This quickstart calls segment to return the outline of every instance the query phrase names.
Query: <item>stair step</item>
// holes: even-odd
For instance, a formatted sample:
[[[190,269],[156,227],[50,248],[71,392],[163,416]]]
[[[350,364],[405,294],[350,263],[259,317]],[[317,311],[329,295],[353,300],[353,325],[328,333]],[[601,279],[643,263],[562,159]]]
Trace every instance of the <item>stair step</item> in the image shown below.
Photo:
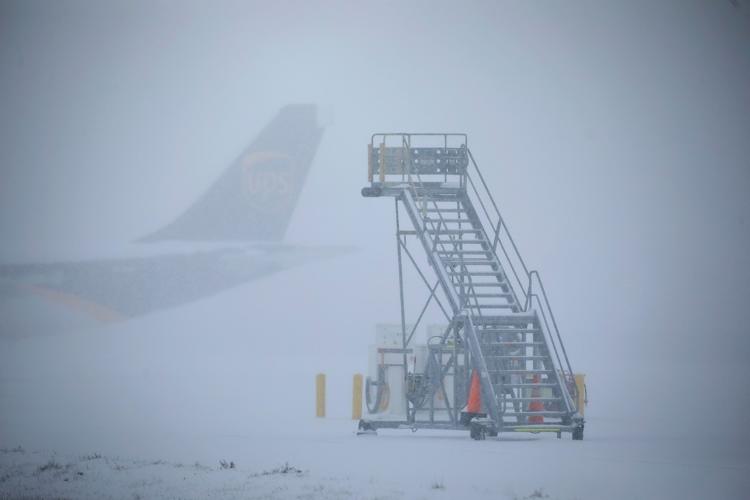
[[[515,329],[509,328],[505,329],[477,329],[477,333],[481,335],[488,335],[501,334],[499,335],[508,334],[513,334],[520,333],[524,334],[533,333],[541,333],[541,330],[534,328],[517,328]]]
[[[463,245],[464,244],[486,244],[489,248],[489,243],[485,239],[481,238],[482,239],[447,239],[449,240],[443,239],[439,239],[435,240],[437,243]]]
[[[502,403],[509,404],[513,402],[536,402],[534,401],[543,402],[553,402],[562,401],[562,397],[513,397],[506,395],[500,399]]]
[[[494,293],[496,291],[491,287],[499,288],[496,293],[503,293],[501,294],[509,293],[502,290],[503,282],[499,281],[489,282],[477,282],[473,280],[465,280],[452,283],[457,290],[463,289],[466,294],[470,294],[472,287],[476,288],[474,292],[478,293],[483,292],[490,292]],[[482,286],[482,285],[492,285],[489,287]]]
[[[502,387],[521,388],[554,388],[559,386],[555,383],[504,383],[502,384],[497,384],[498,386],[502,385]]]
[[[448,265],[488,265],[499,266],[497,261],[488,259],[451,259],[441,258],[443,264]]]
[[[562,417],[568,414],[567,412],[561,411],[507,411],[503,413],[503,416],[532,416],[555,417]]]
[[[489,354],[485,353],[484,355],[485,359],[506,359],[525,360],[523,361],[529,360],[533,361],[534,360],[544,360],[549,359],[549,356],[541,355],[497,355]]]
[[[463,295],[467,296],[474,296],[474,293],[479,293],[483,291],[493,291],[487,287],[479,287],[480,283],[471,283],[468,281],[462,281],[464,282],[454,283],[453,284],[459,294],[463,290]],[[503,283],[497,282],[494,287],[501,287]],[[505,298],[512,301],[512,295],[508,294]],[[505,294],[505,292],[498,291],[498,294]],[[476,289],[472,290],[472,287],[477,287]]]
[[[505,369],[501,370],[487,370],[491,374],[535,374],[550,373],[554,373],[554,370],[536,369]]]
[[[440,212],[463,213],[466,213],[466,210],[462,208],[418,208],[420,212],[429,212],[433,213]],[[417,201],[422,201],[420,200],[414,200]]]
[[[532,312],[519,312],[519,313],[494,316],[484,316],[480,318],[471,318],[475,325],[484,326],[525,326],[532,323],[536,323],[536,314]]]
[[[468,293],[464,295],[469,297],[480,298],[512,298],[512,294],[506,293],[498,293],[494,294],[490,293]]]
[[[433,222],[456,223],[467,223],[467,224],[471,223],[471,220],[467,218],[435,218],[427,217],[429,218],[424,218],[425,222]]]
[[[435,230],[426,226],[426,231],[431,234],[468,234],[483,233],[483,229],[439,229]]]
[[[491,272],[487,271],[475,272],[476,271],[468,272],[455,271],[452,269],[448,269],[447,273],[454,275],[464,275],[473,277],[476,276],[503,276],[503,271],[495,271]]]
[[[517,307],[517,305],[513,303],[501,304],[486,304],[482,303],[476,304],[469,303],[467,306],[473,309],[482,309],[486,308],[495,309],[505,309]]]
[[[483,283],[473,283],[469,286],[469,283],[465,282],[461,283],[457,283],[453,282],[454,286],[458,286],[462,284],[466,286],[467,287],[501,287],[503,285],[499,282]]]
[[[511,347],[515,346],[520,347],[525,347],[542,346],[546,343],[542,342],[520,342],[508,341],[504,342],[481,342],[481,346],[490,346],[488,347],[497,346],[506,346]]]
[[[492,255],[492,251],[488,249],[489,250],[436,250],[437,254],[456,255]]]

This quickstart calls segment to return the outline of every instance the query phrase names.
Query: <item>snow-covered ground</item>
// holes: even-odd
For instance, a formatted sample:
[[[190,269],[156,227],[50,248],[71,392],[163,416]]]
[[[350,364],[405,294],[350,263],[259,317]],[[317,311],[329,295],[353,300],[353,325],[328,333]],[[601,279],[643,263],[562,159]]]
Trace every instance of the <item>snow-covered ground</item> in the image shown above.
[[[79,454],[5,449],[0,453],[0,494],[49,498],[260,498],[277,499],[308,498],[417,499],[470,497],[480,499],[553,498],[557,499],[644,498],[742,498],[749,489],[748,464],[718,454],[716,443],[706,439],[680,440],[661,439],[657,436],[629,436],[617,432],[617,422],[594,419],[590,422],[591,433],[583,442],[528,435],[503,436],[498,440],[472,442],[465,433],[438,432],[381,431],[378,436],[356,437],[351,423],[345,420],[312,421],[305,419],[294,428],[249,429],[245,434],[217,434],[194,437],[207,450],[188,461],[164,460],[157,455],[137,456],[102,455],[95,451]],[[236,463],[234,468],[222,468],[221,461]]]
[[[372,256],[355,254],[333,261],[315,262],[174,310],[110,326],[70,334],[0,339],[0,498],[252,498],[475,499],[742,498],[750,491],[750,445],[736,401],[707,393],[700,395],[708,413],[687,419],[685,410],[697,407],[690,397],[689,376],[666,365],[642,365],[635,373],[625,358],[612,353],[605,366],[596,365],[596,352],[571,352],[574,361],[588,372],[590,393],[585,440],[577,442],[548,435],[501,435],[500,439],[475,442],[461,432],[381,431],[378,436],[357,436],[350,418],[351,375],[366,370],[367,351],[376,321],[391,317],[397,303],[375,306],[366,300],[346,299],[346,308],[333,315],[331,291],[346,286],[345,280],[372,280],[360,264]],[[314,375],[325,371],[328,381],[328,419],[314,419]],[[299,304],[305,314],[278,314],[281,304]],[[298,283],[319,283],[327,293],[319,293]],[[727,369],[722,376],[731,381],[743,373]],[[221,461],[234,462],[236,468],[222,469]],[[713,426],[700,426],[703,419],[713,418]]]

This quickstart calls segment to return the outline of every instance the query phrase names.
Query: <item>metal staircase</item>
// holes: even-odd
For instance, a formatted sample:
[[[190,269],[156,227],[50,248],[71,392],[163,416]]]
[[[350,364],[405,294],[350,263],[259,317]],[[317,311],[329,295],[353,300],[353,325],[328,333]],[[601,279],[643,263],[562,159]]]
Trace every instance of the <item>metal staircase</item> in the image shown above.
[[[572,370],[539,275],[527,268],[468,147],[466,134],[399,134],[373,134],[368,152],[368,186],[361,191],[364,197],[391,197],[395,199],[402,310],[404,371],[407,378],[407,415],[403,421],[366,420],[360,423],[362,428],[395,427],[470,428],[475,439],[507,431],[572,433],[574,439],[583,439],[583,419],[576,408],[577,394]],[[426,374],[409,373],[406,360],[416,326],[407,333],[404,313],[402,263],[404,252],[431,292],[416,324],[432,301],[439,305],[449,323],[444,335],[429,344],[430,364]],[[462,414],[471,374],[474,370],[480,375],[482,412],[477,415]],[[408,248],[407,241],[411,236],[420,241],[429,266],[420,266]],[[411,222],[412,230],[402,230],[398,213],[405,213]],[[435,395],[439,395],[444,407],[435,408]],[[428,274],[435,275],[435,284],[429,283]],[[446,390],[446,383],[454,385],[451,391]],[[438,295],[449,304],[444,306]]]

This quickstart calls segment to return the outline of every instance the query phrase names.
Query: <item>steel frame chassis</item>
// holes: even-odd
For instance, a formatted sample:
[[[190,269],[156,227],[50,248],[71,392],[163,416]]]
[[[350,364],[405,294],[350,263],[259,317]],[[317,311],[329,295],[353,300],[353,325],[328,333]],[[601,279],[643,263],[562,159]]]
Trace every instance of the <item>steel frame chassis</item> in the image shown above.
[[[440,369],[437,380],[428,380],[427,392],[430,404],[427,409],[415,404],[405,389],[406,420],[389,420],[367,419],[360,421],[360,428],[467,429],[459,414],[469,387],[469,367],[477,368],[482,380],[482,396],[485,401],[497,401],[472,319],[471,295],[455,294],[452,279],[432,252],[427,252],[428,265],[437,277],[433,285],[424,270],[407,246],[407,236],[422,240],[423,248],[436,248],[439,242],[426,240],[426,225],[414,215],[419,211],[414,198],[418,193],[439,199],[450,176],[459,176],[458,187],[469,195],[470,188],[475,193],[482,211],[473,215],[480,228],[484,228],[480,215],[490,222],[491,232],[483,234],[487,241],[492,241],[491,253],[505,257],[502,266],[510,269],[516,285],[508,288],[517,312],[539,311],[539,321],[548,333],[560,371],[555,373],[561,388],[573,373],[545,290],[538,273],[528,269],[513,240],[468,146],[467,136],[463,134],[373,134],[368,150],[368,179],[371,185],[363,189],[363,197],[394,196],[401,327],[404,375],[409,378],[407,354],[416,331],[433,300],[449,323],[437,344],[429,344],[428,379],[430,366]],[[404,256],[408,259],[429,292],[413,326],[407,334],[406,309],[404,297]],[[583,420],[576,418],[569,424],[551,425],[505,424],[495,404],[486,407],[490,422],[497,426],[489,431],[558,432],[574,432],[583,425]],[[413,137],[443,138],[442,148],[412,147]],[[438,390],[442,394],[449,419],[435,419],[434,395]],[[485,204],[467,170],[473,166],[489,199]],[[411,220],[414,230],[401,229],[400,203]],[[446,375],[453,375],[453,399],[450,403],[444,382]],[[572,404],[576,397],[563,390],[566,405],[571,415],[577,413]],[[401,147],[386,147],[390,138],[400,139]],[[457,139],[460,146],[450,146],[449,141]],[[494,209],[496,222],[491,218],[489,207]],[[439,287],[447,308],[437,292]],[[435,207],[442,223],[442,212]],[[433,176],[425,182],[422,176]],[[447,351],[448,359],[445,363],[443,357]]]

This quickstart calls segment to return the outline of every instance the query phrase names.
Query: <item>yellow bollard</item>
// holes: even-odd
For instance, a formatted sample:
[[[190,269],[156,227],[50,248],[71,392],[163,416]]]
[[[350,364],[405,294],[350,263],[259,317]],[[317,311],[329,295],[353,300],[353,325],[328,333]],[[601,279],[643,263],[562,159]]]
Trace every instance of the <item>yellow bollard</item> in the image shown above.
[[[325,374],[319,373],[316,377],[316,417],[322,418],[325,417]]]
[[[352,409],[352,420],[357,420],[361,419],[362,415],[362,399],[363,377],[361,374],[355,374],[353,378]]]
[[[578,395],[577,400],[577,408],[579,413],[583,416],[586,403],[586,395],[585,374],[575,374],[574,377]]]

